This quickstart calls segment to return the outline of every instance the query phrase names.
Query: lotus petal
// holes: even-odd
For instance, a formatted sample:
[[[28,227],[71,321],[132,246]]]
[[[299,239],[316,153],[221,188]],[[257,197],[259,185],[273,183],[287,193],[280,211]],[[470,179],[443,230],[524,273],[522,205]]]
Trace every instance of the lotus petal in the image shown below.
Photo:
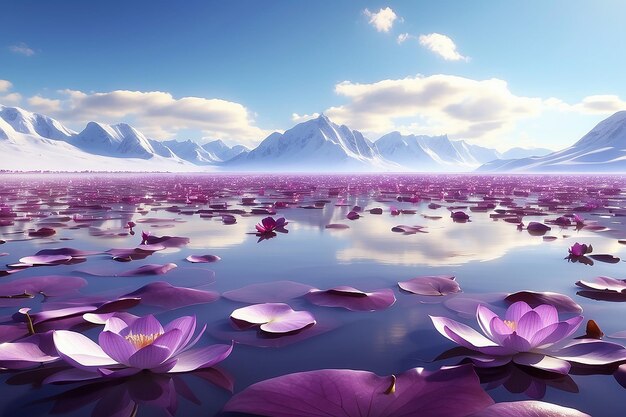
[[[453,293],[456,293],[461,291],[459,284],[455,280],[455,276],[423,276],[421,277],[414,278],[408,281],[398,282],[398,284],[401,289],[415,294],[431,296],[441,296]]]
[[[20,369],[34,367],[38,366],[42,364],[58,360],[58,356],[50,356],[43,352],[36,344],[27,342],[18,342],[14,343],[0,343],[0,367],[8,369]]]
[[[586,365],[605,365],[623,361],[626,361],[626,350],[622,345],[604,341],[589,339],[583,339],[553,353],[556,358]]]
[[[190,350],[178,355],[176,363],[172,369],[167,372],[171,373],[188,372],[198,369],[211,367],[222,361],[228,357],[232,351],[234,345],[217,344],[201,348]]]
[[[535,368],[547,371],[567,375],[571,367],[571,366],[567,361],[541,354],[531,353],[519,353],[513,357],[513,362],[519,365],[529,366]]]
[[[340,307],[354,311],[373,311],[385,309],[394,304],[396,300],[394,293],[391,289],[383,289],[370,292],[363,292],[351,287],[337,287],[327,290],[311,290],[306,296],[307,300],[316,305],[328,307]]]
[[[589,415],[581,412],[575,409],[544,402],[531,400],[524,401],[508,402],[497,403],[468,416],[469,417],[592,417]]]
[[[58,330],[53,332],[53,336],[54,344],[60,356],[69,363],[78,368],[88,370],[92,368],[115,366],[119,364],[106,354],[100,346],[81,334],[75,332],[63,330]]]
[[[330,369],[289,374],[254,384],[232,398],[224,407],[224,411],[275,417],[302,417],[321,416],[370,417],[413,416],[448,417],[463,416],[483,409],[493,403],[490,397],[483,391],[473,370],[468,365],[429,372],[420,368],[412,369],[397,376],[381,377],[366,371]]]
[[[315,319],[308,311],[294,311],[289,305],[282,303],[262,303],[240,308],[232,312],[230,317],[237,323],[243,323],[249,325],[260,325],[260,329],[268,333],[288,333],[301,330],[316,323]]]

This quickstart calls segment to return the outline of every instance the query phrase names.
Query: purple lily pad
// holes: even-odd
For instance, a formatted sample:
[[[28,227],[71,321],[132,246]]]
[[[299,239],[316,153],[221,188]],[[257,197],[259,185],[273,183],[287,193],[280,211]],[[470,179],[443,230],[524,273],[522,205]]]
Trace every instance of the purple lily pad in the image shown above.
[[[420,277],[417,277],[407,281],[401,282],[397,282],[400,288],[405,291],[420,295],[433,296],[441,296],[454,293],[459,293],[461,289],[454,276],[424,276]]]
[[[99,254],[103,252],[95,251],[87,251],[78,249],[70,248],[58,248],[56,249],[47,249],[41,250],[36,253],[36,256],[47,255],[63,255],[73,257],[81,257]]]
[[[338,416],[353,417],[403,416],[460,417],[484,409],[493,404],[493,400],[482,390],[478,379],[472,368],[468,365],[430,372],[417,367],[397,376],[380,377],[368,371],[330,369],[304,372],[286,375],[256,383],[233,397],[224,407],[224,411],[248,413],[261,416],[282,417]]]
[[[593,255],[589,255],[590,258],[597,261],[601,262],[614,264],[620,262],[620,258],[609,254],[595,254]]]
[[[310,302],[316,305],[328,307],[341,307],[353,311],[371,311],[382,310],[388,308],[394,304],[396,300],[394,293],[391,289],[383,289],[370,292],[364,292],[351,287],[341,286],[326,290],[321,290],[313,289],[304,297]]]
[[[595,278],[594,277],[594,281],[586,281],[580,280],[576,282],[576,285],[582,288],[594,291],[606,292],[626,293],[626,280],[618,279],[607,277],[600,276]]]
[[[392,228],[391,231],[394,232],[402,233],[406,235],[420,233],[427,233],[429,232],[422,230],[426,227],[422,226],[413,226],[403,225],[399,225]]]
[[[8,306],[23,303],[22,299],[27,298],[33,298],[39,294],[45,297],[52,297],[74,293],[80,288],[86,285],[87,281],[82,278],[67,276],[42,276],[38,277],[32,277],[19,279],[11,282],[0,284],[0,306]]]
[[[31,231],[27,234],[32,237],[48,237],[52,236],[56,234],[56,231],[52,228],[47,227],[43,227],[35,231]]]
[[[349,225],[338,223],[333,223],[325,226],[326,229],[338,229],[336,230],[345,229],[349,229],[350,227]]]
[[[135,276],[158,275],[162,275],[177,267],[177,265],[173,263],[169,263],[165,264],[147,264],[135,269],[119,273],[115,272],[105,272],[99,269],[97,270],[87,270],[77,271],[83,274],[94,276],[107,277],[128,277]]]
[[[28,267],[29,266],[45,266],[63,264],[71,261],[73,257],[68,255],[32,255],[34,256],[29,256],[19,259],[19,264],[13,264],[12,266]]]
[[[549,304],[555,307],[560,312],[580,313],[583,311],[582,307],[567,295],[551,292],[520,291],[515,293],[510,294],[505,297],[505,300],[510,304],[520,301],[526,302],[531,308],[535,308],[543,304]]]
[[[467,417],[502,417],[506,416],[525,417],[591,417],[589,415],[572,408],[565,407],[550,403],[532,400],[508,402],[498,403],[490,406],[480,411],[470,415]]]
[[[315,324],[316,321],[312,314],[306,311],[294,311],[289,305],[282,303],[265,303],[261,304],[257,304],[237,309],[232,312],[230,317],[238,327],[243,328],[259,325],[261,330],[267,333],[278,334],[289,333],[299,331]]]
[[[269,302],[274,303],[285,302],[291,299],[305,295],[314,288],[308,285],[291,281],[275,281],[265,283],[253,284],[237,289],[225,292],[221,295],[226,299],[246,303],[264,303]]]
[[[222,259],[218,256],[214,255],[191,255],[187,257],[186,258],[187,261],[193,263],[210,263],[218,261]]]
[[[530,222],[527,227],[527,230],[529,234],[536,236],[541,236],[551,230],[551,228],[550,227],[538,222]]]
[[[123,296],[124,298],[131,297],[140,298],[143,305],[154,306],[170,310],[187,306],[214,302],[219,298],[219,294],[215,292],[183,287],[176,287],[166,282],[160,281],[148,284],[134,291]]]

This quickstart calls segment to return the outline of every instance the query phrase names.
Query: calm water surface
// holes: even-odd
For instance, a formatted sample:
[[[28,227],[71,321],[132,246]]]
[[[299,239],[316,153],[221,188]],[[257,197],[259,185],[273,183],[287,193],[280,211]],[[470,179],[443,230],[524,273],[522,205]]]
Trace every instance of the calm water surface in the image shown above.
[[[436,369],[443,365],[458,363],[458,359],[433,361],[441,353],[455,346],[435,330],[428,315],[448,316],[477,328],[475,321],[446,307],[446,302],[455,297],[482,296],[526,290],[558,292],[570,296],[583,307],[585,319],[594,318],[606,335],[625,330],[626,303],[591,300],[577,295],[576,281],[601,276],[625,278],[625,264],[596,262],[592,266],[565,261],[570,246],[576,242],[592,244],[595,252],[626,258],[626,247],[617,241],[623,237],[620,209],[624,207],[624,177],[473,177],[446,176],[327,177],[123,176],[3,175],[0,182],[0,202],[17,213],[11,224],[0,226],[2,264],[11,264],[42,249],[67,247],[96,251],[135,247],[141,243],[141,232],[190,238],[189,244],[156,252],[142,260],[115,262],[107,254],[90,256],[80,264],[30,268],[1,278],[5,282],[43,275],[71,275],[85,278],[89,283],[80,292],[115,297],[161,279],[175,285],[207,289],[221,293],[251,284],[287,280],[325,289],[344,284],[364,290],[393,288],[398,301],[389,309],[373,312],[358,312],[316,306],[301,298],[286,300],[295,310],[308,310],[317,318],[317,324],[295,336],[273,339],[261,338],[254,330],[236,331],[229,319],[230,312],[247,304],[221,298],[216,302],[166,311],[139,306],[130,311],[137,315],[155,313],[162,323],[183,315],[195,315],[208,329],[200,344],[237,342],[232,354],[217,367],[213,383],[191,375],[176,376],[176,382],[147,380],[80,388],[80,384],[42,385],[35,372],[2,372],[0,407],[4,416],[73,415],[108,415],[100,401],[140,391],[132,384],[176,387],[177,415],[217,415],[231,395],[229,384],[235,393],[256,382],[294,372],[330,368],[364,369],[382,375],[397,374],[414,367]],[[536,382],[548,386],[542,400],[578,409],[595,416],[622,416],[625,391],[611,375],[575,375],[555,380],[539,377]],[[523,216],[523,222],[542,221],[573,212],[586,204],[585,220],[607,227],[602,231],[552,225],[553,241],[518,230],[516,225],[490,216],[500,210],[522,207],[542,209],[542,216]],[[444,297],[423,297],[399,291],[397,282],[424,275],[455,275],[463,293]],[[525,400],[529,377],[518,376],[484,379],[484,387],[496,402]],[[281,202],[274,217],[286,217],[288,233],[258,242],[254,225],[267,215],[251,215],[250,210]],[[112,275],[147,264],[177,263],[178,267],[164,276],[116,277]],[[22,305],[0,308],[4,322],[21,306],[44,310],[47,304],[38,297]],[[209,264],[191,264],[184,259],[192,255],[216,254],[222,261]],[[407,235],[390,231],[396,225],[424,226],[426,232]],[[222,223],[222,210],[210,208],[224,202],[238,222],[230,225]],[[449,215],[454,205],[470,215],[470,222],[454,223]],[[51,237],[31,238],[27,231],[51,226],[57,233]],[[139,417],[164,413],[157,405],[139,405]],[[353,222],[345,217],[354,206],[362,207],[361,217]],[[472,212],[470,208],[487,200],[496,207]],[[349,224],[349,229],[337,230],[324,228],[331,223]],[[416,212],[391,216],[390,206]],[[130,221],[137,223],[132,236],[124,226]],[[242,204],[243,197],[255,197],[254,205]],[[368,213],[375,206],[383,209],[382,216]],[[552,199],[552,204],[538,204],[541,198]],[[98,328],[85,331],[96,339]],[[90,276],[85,271],[110,275]],[[443,207],[428,208],[433,201]],[[610,187],[622,190],[601,193]],[[168,219],[155,223],[141,220]]]

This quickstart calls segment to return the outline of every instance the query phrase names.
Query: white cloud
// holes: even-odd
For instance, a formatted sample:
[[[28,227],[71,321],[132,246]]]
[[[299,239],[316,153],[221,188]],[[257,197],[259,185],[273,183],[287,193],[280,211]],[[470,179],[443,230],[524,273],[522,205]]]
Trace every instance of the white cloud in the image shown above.
[[[394,130],[404,130],[408,133],[425,134],[439,134],[446,133],[456,138],[473,139],[487,143],[496,139],[499,135],[512,129],[518,120],[536,116],[541,112],[543,105],[542,99],[514,95],[510,90],[506,82],[498,79],[478,80],[442,74],[429,76],[418,76],[395,80],[384,80],[369,84],[361,84],[345,81],[336,85],[335,90],[337,94],[351,100],[348,104],[328,109],[325,113],[335,121],[372,134],[381,134]]]
[[[12,87],[12,83],[7,80],[4,80],[0,79],[0,91],[1,93],[9,91]]]
[[[297,123],[301,123],[310,120],[318,118],[321,115],[318,113],[306,114],[300,115],[296,113],[293,113],[291,118],[293,122]]]
[[[622,110],[626,110],[626,102],[622,100],[616,95],[593,95],[584,98],[581,102],[573,106],[573,109],[581,113],[594,114],[611,114]]]
[[[26,44],[26,43],[21,42],[17,44],[9,46],[9,50],[13,52],[14,53],[30,57],[31,56],[35,55],[35,51]]]
[[[42,113],[47,114],[52,114],[61,111],[61,101],[59,100],[45,98],[38,95],[32,97],[27,100],[28,104],[35,110]]]
[[[249,109],[238,103],[219,99],[211,99],[196,97],[184,97],[176,99],[170,93],[155,91],[149,92],[118,90],[109,92],[89,93],[73,90],[61,90],[62,99],[51,99],[39,96],[30,97],[29,103],[35,110],[45,112],[64,121],[83,124],[91,120],[113,123],[124,121],[131,123],[150,137],[161,139],[173,137],[178,131],[199,130],[204,136],[231,140],[239,143],[256,144],[269,133],[254,125]]]
[[[445,59],[453,61],[463,60],[467,61],[469,59],[459,53],[455,44],[451,38],[445,35],[437,33],[433,33],[425,35],[420,35],[419,40],[420,44]]]
[[[399,35],[398,34],[397,40],[396,38],[398,44],[401,44],[410,39],[415,39],[417,38],[413,35],[408,34],[410,33],[403,33]]]
[[[7,80],[0,80],[0,93],[7,93],[4,95],[0,95],[0,104],[9,105],[18,105],[21,101],[22,97],[18,92],[9,93],[13,86],[12,83]]]
[[[393,26],[394,22],[398,17],[394,11],[391,8],[387,7],[384,9],[381,8],[378,12],[372,12],[367,9],[365,9],[363,13],[369,18],[369,23],[379,32],[389,32]]]

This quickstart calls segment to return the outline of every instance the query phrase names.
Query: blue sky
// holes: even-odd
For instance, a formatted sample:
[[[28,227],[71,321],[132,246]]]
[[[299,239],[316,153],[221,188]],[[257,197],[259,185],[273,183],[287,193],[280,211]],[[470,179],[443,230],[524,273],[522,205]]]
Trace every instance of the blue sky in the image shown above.
[[[4,3],[0,23],[0,102],[52,115],[77,130],[88,121],[129,122],[155,138],[204,139],[219,137],[248,144],[258,142],[273,130],[284,130],[323,111],[334,120],[365,132],[372,140],[391,130],[422,134],[448,134],[453,138],[505,149],[514,146],[546,146],[555,149],[570,145],[606,116],[626,107],[626,81],[624,77],[626,28],[621,20],[626,13],[626,3],[619,0],[589,1],[428,1],[194,1],[179,3],[160,1],[25,1]]]

